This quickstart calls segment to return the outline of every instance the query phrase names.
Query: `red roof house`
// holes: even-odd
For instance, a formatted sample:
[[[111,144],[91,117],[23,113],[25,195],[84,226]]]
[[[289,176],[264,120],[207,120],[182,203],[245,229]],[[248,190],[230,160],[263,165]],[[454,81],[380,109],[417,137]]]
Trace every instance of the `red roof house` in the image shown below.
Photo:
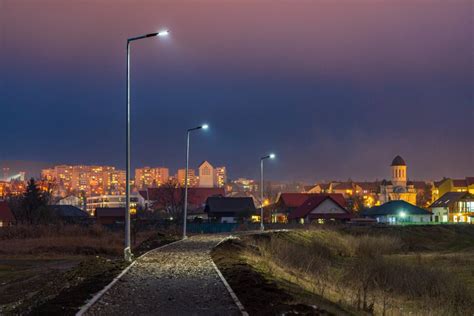
[[[7,202],[3,201],[0,201],[0,227],[4,227],[9,226],[15,223],[16,220],[13,214],[13,213],[9,207]]]
[[[281,193],[276,203],[273,205],[267,207],[274,216],[278,218],[288,217],[288,215],[292,213],[309,199],[313,197],[330,197],[334,200],[340,205],[344,208],[346,208],[346,201],[342,194],[335,193],[331,194],[326,194],[310,193],[312,194],[304,193]],[[280,219],[280,221],[284,221],[284,219]]]
[[[312,193],[314,194],[300,193],[281,193],[281,194],[276,204],[278,204],[283,207],[291,209],[292,208],[296,208],[302,205],[309,197],[318,196],[330,196],[336,200],[342,205],[346,208],[346,201],[342,194],[320,194]]]
[[[328,220],[346,221],[352,219],[352,214],[346,209],[345,204],[341,202],[340,198],[333,197],[332,195],[321,194],[309,197],[305,202],[288,215],[288,220],[300,220],[308,223],[318,219]]]

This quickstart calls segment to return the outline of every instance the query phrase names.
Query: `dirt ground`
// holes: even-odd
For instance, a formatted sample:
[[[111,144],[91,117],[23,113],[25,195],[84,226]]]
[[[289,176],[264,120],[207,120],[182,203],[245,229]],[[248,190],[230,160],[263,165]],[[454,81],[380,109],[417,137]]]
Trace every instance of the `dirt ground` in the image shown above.
[[[76,255],[55,253],[32,255],[15,255],[1,254],[0,259],[0,314],[5,315],[57,314],[66,315],[74,315],[78,309],[87,300],[104,287],[128,265],[120,257],[114,256]],[[172,236],[158,234],[141,243],[133,252],[137,257],[144,252],[175,240]]]

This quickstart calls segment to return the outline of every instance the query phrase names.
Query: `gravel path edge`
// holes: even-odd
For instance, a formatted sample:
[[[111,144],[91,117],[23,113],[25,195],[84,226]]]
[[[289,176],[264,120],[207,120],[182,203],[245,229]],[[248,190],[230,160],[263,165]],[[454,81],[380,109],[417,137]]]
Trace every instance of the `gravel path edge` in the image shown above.
[[[212,264],[224,285],[235,303],[239,309],[242,315],[243,316],[249,316],[249,315],[242,303],[240,301],[235,293],[228,283],[227,281],[213,260],[211,259]]]
[[[116,277],[106,286],[98,292],[89,300],[82,306],[76,314],[76,316],[83,316],[101,297],[118,281],[136,264],[138,260],[153,251],[164,248],[182,241],[185,239],[181,239],[156,248],[150,250],[146,252],[140,256],[136,259],[129,265]]]

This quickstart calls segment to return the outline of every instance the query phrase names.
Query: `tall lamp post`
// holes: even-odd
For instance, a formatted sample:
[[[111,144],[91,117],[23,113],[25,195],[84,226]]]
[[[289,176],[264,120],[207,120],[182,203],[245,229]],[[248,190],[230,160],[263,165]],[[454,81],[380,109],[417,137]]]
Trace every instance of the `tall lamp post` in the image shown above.
[[[273,159],[275,158],[275,154],[271,153],[271,154],[261,157],[260,162],[261,183],[260,187],[261,199],[261,203],[260,222],[260,228],[263,232],[264,228],[264,223],[263,219],[264,215],[264,209],[263,211],[264,205],[264,161],[267,159]]]
[[[190,137],[190,133],[193,131],[199,130],[201,129],[206,130],[210,127],[206,124],[203,124],[203,125],[189,129],[187,130],[186,149],[186,158],[185,179],[185,190],[184,197],[183,228],[183,239],[187,238],[187,217],[188,197],[188,181],[189,159]]]
[[[126,196],[125,219],[125,239],[124,258],[127,262],[131,262],[133,256],[131,250],[130,225],[130,53],[131,43],[138,40],[153,37],[161,37],[166,36],[170,33],[167,31],[161,31],[159,32],[151,33],[127,39],[126,50],[127,65],[126,70]]]

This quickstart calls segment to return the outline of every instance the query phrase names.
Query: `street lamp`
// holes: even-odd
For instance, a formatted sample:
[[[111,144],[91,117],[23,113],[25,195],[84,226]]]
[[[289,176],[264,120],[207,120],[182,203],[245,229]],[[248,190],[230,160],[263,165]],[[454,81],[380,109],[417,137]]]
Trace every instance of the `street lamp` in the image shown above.
[[[189,159],[189,151],[190,137],[190,133],[193,131],[199,130],[201,129],[206,130],[210,127],[209,126],[208,124],[203,124],[203,125],[189,129],[187,130],[186,151],[186,159],[185,178],[184,209],[183,216],[184,214],[183,223],[183,239],[186,239],[187,237],[186,233],[187,229],[187,217],[188,195],[188,181]]]
[[[126,72],[126,196],[125,219],[125,240],[124,257],[127,262],[132,262],[132,257],[130,235],[130,48],[132,42],[138,40],[151,37],[163,37],[168,35],[170,33],[166,30],[158,32],[151,33],[127,39],[126,50],[127,65]]]
[[[261,157],[260,161],[261,181],[260,189],[261,193],[261,203],[260,222],[260,228],[263,232],[264,228],[263,218],[264,214],[263,210],[264,204],[263,206],[264,196],[264,160],[269,159],[273,159],[275,158],[275,154],[271,153],[271,154]]]

